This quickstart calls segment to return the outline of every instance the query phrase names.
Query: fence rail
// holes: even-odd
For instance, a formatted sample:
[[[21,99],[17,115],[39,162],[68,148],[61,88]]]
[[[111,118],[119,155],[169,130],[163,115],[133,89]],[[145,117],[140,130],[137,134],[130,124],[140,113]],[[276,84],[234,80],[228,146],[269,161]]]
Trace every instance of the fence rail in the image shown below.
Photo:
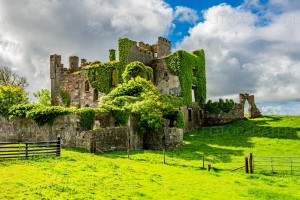
[[[273,173],[278,172],[287,172],[291,174],[300,174],[300,156],[253,156],[251,153],[250,156],[251,160],[249,164],[250,166],[250,171],[251,173],[255,171],[269,171]]]
[[[14,159],[12,158],[21,159],[27,159],[31,157],[44,156],[60,156],[61,148],[61,144],[60,137],[58,137],[56,141],[50,141],[30,142],[22,142],[18,143],[8,142],[0,142],[0,159]]]

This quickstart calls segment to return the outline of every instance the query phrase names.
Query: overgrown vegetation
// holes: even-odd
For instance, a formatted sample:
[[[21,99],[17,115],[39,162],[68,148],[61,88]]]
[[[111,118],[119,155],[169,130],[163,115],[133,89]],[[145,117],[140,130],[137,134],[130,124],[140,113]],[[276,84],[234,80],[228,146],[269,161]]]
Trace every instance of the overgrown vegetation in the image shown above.
[[[62,101],[62,103],[65,105],[63,106],[70,107],[71,101],[71,96],[67,91],[61,90],[60,91],[60,97]]]
[[[136,61],[131,63],[126,66],[125,70],[122,75],[124,84],[125,83],[127,83],[130,79],[135,78],[138,76],[145,79],[149,81],[152,81],[153,79],[153,71],[151,67],[146,66],[142,63],[138,61]]]
[[[44,106],[50,106],[51,104],[51,98],[50,96],[51,92],[47,89],[40,89],[42,90],[35,92],[37,93],[33,93],[34,97],[36,97],[38,99],[38,103]]]
[[[81,125],[83,129],[83,130],[87,131],[88,130],[92,130],[94,125],[94,119],[96,111],[96,109],[90,108],[81,108],[80,110],[79,108],[80,118]]]
[[[205,105],[205,110],[212,114],[218,114],[222,112],[228,113],[229,112],[234,108],[235,104],[233,100],[231,98],[230,100],[226,99],[225,102],[223,99],[219,99],[219,101],[217,102],[212,102],[210,99]]]
[[[181,98],[183,96],[184,104],[191,105],[192,101],[192,88],[195,92],[195,100],[199,103],[200,108],[204,105],[206,98],[206,86],[205,63],[205,56],[203,50],[194,51],[192,54],[181,50],[173,53],[163,58],[166,63],[170,73],[179,77],[181,89]]]
[[[158,91],[156,87],[150,82],[138,76],[134,79],[132,79],[126,83],[120,84],[113,90],[107,95],[101,98],[99,104],[100,108],[103,108],[110,112],[112,112],[117,122],[123,125],[127,123],[130,113],[134,114],[138,119],[139,123],[138,124],[141,131],[151,130],[156,131],[160,129],[164,124],[164,117],[169,118],[176,121],[176,127],[184,127],[184,122],[182,113],[175,107],[171,104],[163,101],[163,97]]]
[[[48,107],[44,106],[40,107],[34,108],[27,112],[26,113],[26,118],[31,119],[32,119],[36,122],[38,126],[42,126],[46,124],[47,124],[50,126],[52,126],[56,118],[63,115],[69,114],[74,111],[74,109],[57,106]]]
[[[9,117],[9,109],[14,105],[26,103],[28,103],[28,93],[25,92],[23,87],[11,86],[0,86],[0,115],[1,115],[7,118]]]
[[[300,155],[300,117],[288,117],[264,116],[257,119],[251,119],[244,121],[239,121],[229,125],[214,127],[206,127],[184,135],[185,146],[166,151],[166,164],[163,164],[163,157],[161,151],[148,150],[132,151],[129,160],[126,151],[118,151],[97,155],[89,153],[79,149],[62,149],[61,157],[21,160],[12,160],[0,161],[0,199],[211,199],[226,200],[230,199],[247,200],[296,200],[300,199],[299,186],[300,182],[299,176],[287,175],[280,173],[261,172],[257,171],[253,174],[246,174],[243,169],[230,173],[231,169],[244,165],[244,158],[251,152],[255,155],[266,156],[275,155],[279,156]],[[206,169],[202,169],[201,154],[205,154],[205,168],[208,162],[212,163],[212,169],[209,173]]]

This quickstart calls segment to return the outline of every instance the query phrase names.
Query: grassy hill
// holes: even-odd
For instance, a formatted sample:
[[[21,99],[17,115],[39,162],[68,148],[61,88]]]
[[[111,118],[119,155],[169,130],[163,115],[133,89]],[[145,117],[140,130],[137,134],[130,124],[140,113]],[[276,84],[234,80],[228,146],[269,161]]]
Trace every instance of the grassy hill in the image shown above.
[[[283,173],[257,172],[253,174],[247,174],[242,170],[231,172],[229,170],[244,165],[244,157],[251,152],[255,155],[278,156],[300,156],[300,117],[265,116],[260,118],[236,122],[230,125],[214,127],[206,127],[184,135],[185,145],[179,148],[167,150],[166,164],[162,164],[163,158],[161,151],[134,151],[128,160],[126,152],[113,152],[100,155],[95,155],[76,149],[62,149],[62,157],[36,159],[32,160],[12,160],[0,161],[0,199],[142,199],[269,199],[282,199],[287,200],[300,199],[300,176],[292,175]],[[206,163],[211,162],[213,170],[209,172],[205,169],[201,169],[201,159],[203,153],[205,157]]]

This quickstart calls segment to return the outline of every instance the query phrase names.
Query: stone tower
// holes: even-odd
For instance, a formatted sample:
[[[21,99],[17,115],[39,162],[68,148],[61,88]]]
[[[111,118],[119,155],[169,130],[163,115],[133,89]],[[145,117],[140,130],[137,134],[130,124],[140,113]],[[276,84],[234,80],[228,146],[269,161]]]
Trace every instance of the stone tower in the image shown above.
[[[78,70],[79,68],[79,58],[76,56],[70,56],[69,59],[69,66],[70,72],[74,72]]]
[[[154,57],[155,59],[159,59],[172,53],[171,52],[172,45],[171,41],[167,40],[167,39],[162,37],[158,37],[158,43],[155,45],[153,45],[153,49]]]
[[[57,98],[57,94],[59,93],[59,89],[63,74],[63,65],[61,62],[61,55],[53,54],[55,55],[50,55],[50,69],[51,87],[51,96],[52,100],[51,104],[53,105],[57,104],[58,99]]]

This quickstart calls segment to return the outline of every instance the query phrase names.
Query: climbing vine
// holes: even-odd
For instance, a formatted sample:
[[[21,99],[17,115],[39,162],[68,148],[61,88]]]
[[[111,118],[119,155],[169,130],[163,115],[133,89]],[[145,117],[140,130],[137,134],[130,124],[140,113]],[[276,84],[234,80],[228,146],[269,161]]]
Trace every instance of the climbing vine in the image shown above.
[[[147,80],[152,81],[153,79],[153,71],[151,67],[146,66],[142,63],[138,61],[136,61],[126,65],[126,66],[125,70],[122,75],[123,79],[123,82],[128,82],[131,78],[135,78],[138,76],[142,77],[140,78],[144,78]]]
[[[184,122],[182,112],[178,110],[175,106],[167,102],[164,102],[164,99],[155,86],[150,82],[145,79],[138,76],[134,79],[132,79],[125,83],[120,84],[107,95],[101,98],[99,104],[100,108],[104,109],[112,113],[114,117],[119,124],[124,125],[127,123],[130,113],[134,114],[138,119],[139,123],[138,124],[139,128],[143,133],[147,130],[151,130],[156,131],[163,127],[164,123],[164,118],[169,118],[175,121],[176,127],[184,128]]]
[[[70,108],[66,108],[58,106],[54,106],[50,107],[46,106],[40,106],[42,107],[38,107],[26,112],[26,118],[31,119],[32,119],[36,122],[38,126],[41,126],[47,124],[51,126],[53,125],[55,119],[59,116],[65,115],[70,113],[74,111],[74,109]]]
[[[179,77],[180,84],[181,88],[181,96],[183,100],[186,105],[191,105],[192,101],[192,89],[194,85],[195,96],[196,102],[198,102],[201,107],[203,106],[206,98],[206,86],[205,63],[205,56],[203,50],[198,50],[190,53],[180,50],[163,58],[166,63],[170,73]]]
[[[62,102],[64,105],[64,106],[69,107],[70,107],[71,101],[71,96],[67,91],[61,90],[60,91],[60,95]]]
[[[205,105],[205,110],[212,114],[218,114],[222,112],[228,113],[229,112],[234,108],[235,104],[233,100],[231,98],[230,100],[226,99],[225,102],[223,99],[219,99],[219,101],[217,102],[212,102],[210,99]]]
[[[88,79],[92,87],[105,94],[107,94],[112,90],[113,86],[113,80],[117,78],[113,77],[113,71],[117,69],[120,64],[120,62],[118,61],[110,61],[112,62],[102,63],[96,63],[92,65],[92,64],[87,68],[88,72]]]
[[[109,60],[111,61],[115,61],[116,59],[115,51],[116,53],[115,49],[110,49],[109,52]]]
[[[83,130],[87,131],[88,130],[92,130],[94,125],[94,119],[96,111],[96,109],[90,108],[81,108],[80,110],[79,108],[80,118],[80,122],[83,129]]]

